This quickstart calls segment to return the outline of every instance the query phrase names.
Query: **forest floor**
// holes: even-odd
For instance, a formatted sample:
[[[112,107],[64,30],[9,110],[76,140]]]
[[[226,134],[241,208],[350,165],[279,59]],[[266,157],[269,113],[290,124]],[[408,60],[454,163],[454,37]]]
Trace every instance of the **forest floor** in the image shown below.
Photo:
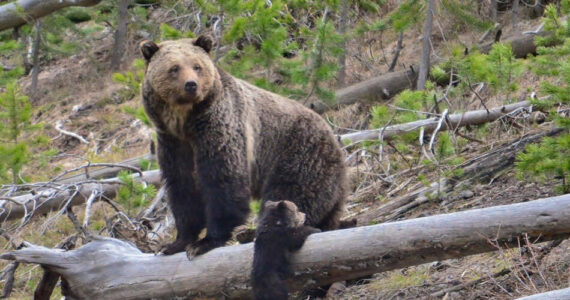
[[[85,54],[54,61],[44,66],[40,78],[41,99],[34,104],[34,121],[48,124],[46,134],[52,138],[51,145],[61,154],[50,161],[44,172],[36,172],[29,181],[46,180],[57,173],[89,162],[119,162],[125,159],[149,153],[152,130],[133,117],[123,112],[122,106],[136,107],[140,101],[138,97],[125,98],[125,87],[112,81],[109,70],[98,67],[106,60],[111,44],[110,38],[100,41],[101,46]],[[336,284],[328,291],[331,299],[512,299],[549,290],[568,287],[570,283],[570,240],[547,242],[520,240],[520,248],[506,249],[498,245],[497,251],[463,258],[441,261],[378,274],[349,282]],[[387,184],[382,175],[386,166],[364,157],[350,164],[351,193],[346,216],[357,217],[359,227],[376,223],[375,216],[370,214],[391,200],[437,181],[441,176],[441,168],[407,163],[410,158],[386,147],[384,155],[395,161],[393,167],[405,171],[407,167],[412,171],[393,177],[395,183]],[[473,181],[457,190],[449,191],[410,209],[390,221],[427,216],[477,208],[523,202],[556,195],[554,184],[547,182],[542,184],[519,181],[512,166],[498,171],[489,178]],[[479,141],[469,141],[463,146],[462,155],[466,158],[476,158],[506,143],[513,143],[530,133],[545,132],[553,126],[548,123],[537,124],[527,120],[502,120],[471,131]],[[347,85],[385,72],[395,46],[395,37],[383,36],[384,46],[379,43],[359,44],[348,50],[349,76]],[[12,237],[14,242],[24,241],[51,247],[76,231],[67,217],[47,223],[51,215],[35,219]],[[325,115],[336,125],[337,133],[344,131],[338,128],[356,128],[367,119],[369,105],[355,104]],[[12,299],[29,299],[42,272],[38,266],[19,266]],[[421,46],[420,42],[406,42],[399,59],[398,70],[418,61]],[[526,88],[515,95],[517,99],[524,100],[537,86],[536,78],[530,75],[518,84]],[[94,209],[91,228],[95,231],[101,227],[107,212],[104,204],[98,204]],[[433,35],[435,53],[444,56],[447,50],[438,29]],[[85,137],[90,143],[84,144],[72,136],[62,135],[55,129],[57,122],[62,122],[64,129]],[[460,33],[458,39],[467,45],[475,44],[481,34]],[[541,20],[521,20],[520,30],[534,30]],[[418,41],[420,29],[406,31],[405,41]],[[489,97],[488,107],[503,105],[498,98]],[[440,24],[442,32],[451,32],[452,24]],[[468,285],[437,295],[433,294],[462,284]],[[5,250],[10,249],[10,242],[1,241],[0,246]],[[510,27],[505,26],[503,36],[510,36]],[[172,238],[174,230],[170,229],[164,239]],[[81,207],[75,207],[75,211],[81,217]],[[57,290],[51,299],[61,297]],[[25,87],[28,83],[27,78],[21,84]],[[1,261],[0,269],[7,264]],[[482,97],[490,96],[483,91]],[[135,58],[133,53],[128,60]]]

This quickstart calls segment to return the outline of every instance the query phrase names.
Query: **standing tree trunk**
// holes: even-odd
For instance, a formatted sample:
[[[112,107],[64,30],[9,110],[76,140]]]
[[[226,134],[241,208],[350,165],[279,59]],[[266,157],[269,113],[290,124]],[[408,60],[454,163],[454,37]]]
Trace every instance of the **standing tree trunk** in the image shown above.
[[[31,75],[30,97],[32,102],[36,102],[39,95],[37,90],[39,73],[40,69],[39,54],[40,50],[39,50],[41,42],[41,21],[37,19],[35,26],[35,37],[32,48],[32,61],[33,67]]]
[[[491,19],[495,24],[497,21],[497,0],[491,0],[490,3],[490,13]]]
[[[512,12],[512,24],[513,32],[516,33],[518,32],[518,20],[519,4],[519,0],[515,0],[513,1]]]
[[[419,73],[416,89],[419,90],[423,90],[426,82],[429,71],[430,65],[430,57],[431,53],[430,40],[433,16],[435,11],[435,0],[428,0],[428,6],[426,12],[426,17],[423,29],[423,43],[421,57]]]
[[[345,40],[344,39],[341,46],[343,50],[342,54],[338,57],[338,65],[339,67],[337,77],[337,87],[340,88],[344,86],[346,82],[345,83],[346,77],[346,49],[347,49]],[[348,20],[348,0],[343,0],[341,5],[340,12],[340,20],[338,20],[338,30],[339,34],[343,35],[343,39],[345,38],[345,34],[347,25],[346,23]]]
[[[128,4],[129,0],[119,0],[118,3],[117,26],[114,36],[114,43],[113,50],[111,58],[111,68],[114,70],[119,70],[121,66],[122,59],[125,51],[125,47],[127,31],[128,19]]]

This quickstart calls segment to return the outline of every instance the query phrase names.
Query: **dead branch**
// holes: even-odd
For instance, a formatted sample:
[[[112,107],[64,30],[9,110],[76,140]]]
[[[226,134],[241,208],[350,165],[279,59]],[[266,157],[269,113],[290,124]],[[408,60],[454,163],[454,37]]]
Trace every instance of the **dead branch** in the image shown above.
[[[517,204],[499,206],[383,224],[327,232],[311,235],[302,249],[294,255],[292,266],[295,275],[289,282],[290,290],[297,290],[310,286],[319,286],[404,267],[496,250],[495,243],[505,247],[518,247],[517,237],[524,234],[542,241],[570,237],[570,194]],[[22,262],[39,264],[59,274],[67,283],[67,292],[79,299],[136,299],[186,297],[209,297],[224,296],[230,298],[245,297],[250,294],[249,277],[251,269],[253,245],[249,244],[219,248],[189,261],[183,253],[170,256],[158,256],[151,254],[144,254],[130,244],[116,239],[99,238],[77,250],[65,251],[30,245],[24,249],[3,253],[0,258]]]
[[[341,141],[348,141],[354,143],[366,140],[375,140],[379,138],[379,133],[383,131],[383,138],[386,139],[396,135],[406,133],[424,127],[424,132],[432,132],[440,123],[440,117],[435,117],[402,124],[389,126],[377,129],[360,131],[338,136]],[[461,126],[482,124],[494,121],[506,114],[513,112],[522,108],[528,107],[531,105],[529,101],[523,101],[516,103],[507,105],[488,110],[480,110],[454,114],[448,116],[448,121],[441,124],[441,130],[447,130],[449,125],[454,128]]]
[[[89,140],[88,142],[86,139],[79,135],[75,133],[62,129],[63,123],[61,120],[56,123],[55,128],[57,131],[64,135],[70,136],[77,139],[82,143],[89,144]]]
[[[119,171],[127,169],[137,172],[140,172],[139,166],[141,160],[154,161],[156,160],[156,156],[150,152],[149,154],[133,158],[128,159],[116,164],[108,163],[90,163],[85,165],[65,172],[55,177],[52,181],[59,183],[71,183],[78,182],[90,179],[99,179],[113,177],[117,175]],[[70,174],[81,170],[85,171],[82,173],[71,175]]]
[[[440,297],[450,292],[457,291],[473,286],[487,279],[486,277],[482,277],[468,282],[456,285],[449,288],[446,288],[437,292],[431,294],[431,297]],[[503,276],[509,274],[511,271],[508,269],[504,269],[496,273],[490,276],[493,278],[495,278]]]
[[[116,178],[112,178],[98,181],[89,181],[81,182],[71,185],[60,185],[52,184],[51,187],[20,196],[5,198],[0,199],[0,222],[23,217],[28,218],[33,214],[41,214],[46,213],[52,210],[60,210],[80,204],[85,203],[93,193],[99,191],[100,195],[93,200],[96,200],[102,197],[111,198],[115,196],[117,185],[120,181]],[[142,172],[142,176],[137,174],[131,175],[136,180],[140,180],[152,184],[157,185],[161,184],[160,172],[157,170]]]
[[[0,298],[7,298],[9,297],[11,293],[13,288],[15,272],[19,265],[19,264],[20,263],[15,261],[7,265],[5,269],[3,271],[0,277],[5,279],[5,281]]]
[[[0,31],[26,24],[63,8],[73,6],[92,6],[98,4],[102,0],[18,0],[0,6]]]

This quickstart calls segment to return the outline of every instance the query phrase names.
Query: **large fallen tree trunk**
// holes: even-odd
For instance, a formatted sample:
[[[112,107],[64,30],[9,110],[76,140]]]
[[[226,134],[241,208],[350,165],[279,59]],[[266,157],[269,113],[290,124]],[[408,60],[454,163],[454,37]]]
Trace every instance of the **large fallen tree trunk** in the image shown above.
[[[566,300],[570,299],[570,287],[565,289],[555,290],[543,293],[533,295],[515,299],[518,300]]]
[[[339,137],[342,142],[346,141],[353,143],[365,140],[375,140],[379,139],[381,134],[383,139],[387,139],[393,136],[405,133],[424,127],[424,133],[432,132],[441,122],[439,118],[436,117],[402,124],[389,126],[377,129],[360,131],[352,133],[340,135]],[[446,122],[442,122],[440,130],[446,130],[450,125],[453,129],[460,126],[473,125],[477,125],[494,121],[503,116],[514,111],[531,105],[529,101],[523,101],[488,110],[479,110],[449,115]]]
[[[100,0],[18,0],[0,6],[0,31],[22,25],[34,20],[50,14],[60,9],[72,6],[93,6],[102,1]]]
[[[387,73],[358,83],[338,90],[335,93],[336,103],[329,106],[319,102],[311,103],[311,108],[318,113],[322,113],[334,107],[339,106],[352,104],[358,102],[370,102],[389,99],[405,89],[410,89],[414,88],[417,77],[417,71],[419,67],[416,63],[405,70]],[[511,44],[513,53],[516,58],[523,58],[531,54],[536,53],[536,46],[534,42],[535,35],[522,34],[509,37],[501,42]],[[480,53],[488,53],[491,49],[494,42],[480,46]]]
[[[406,89],[410,89],[414,87],[417,79],[417,75],[418,65],[413,65],[409,69],[384,74],[355,84],[336,91],[335,94],[336,103],[331,106],[328,106],[321,102],[317,102],[311,103],[310,108],[318,113],[322,113],[336,106],[342,106],[352,104],[357,102],[366,103],[378,102],[381,100],[388,100],[400,92]]]
[[[290,290],[299,290],[308,286],[318,286],[371,274],[433,261],[460,257],[495,250],[499,247],[516,247],[519,243],[518,237],[525,234],[533,240],[546,241],[570,236],[570,194],[523,203],[493,207],[390,223],[327,232],[311,235],[301,250],[293,256],[292,267],[295,275],[289,282]],[[184,253],[168,256],[158,256],[142,253],[137,249],[122,241],[111,239],[98,239],[76,250],[66,251],[29,245],[25,248],[2,254],[0,258],[38,264],[61,275],[66,282],[67,292],[80,299],[139,299],[177,297],[210,297],[223,296],[231,298],[250,296],[249,276],[252,262],[252,244],[222,247],[188,261]]]
[[[72,206],[85,203],[94,192],[97,200],[102,196],[109,198],[114,198],[118,185],[119,181],[118,177],[104,180],[80,182],[62,185],[58,184],[49,184],[50,188],[42,189],[36,192],[10,198],[1,198],[0,205],[0,222],[23,217],[28,218],[36,214],[46,213],[53,210],[59,210],[68,206]],[[142,172],[142,176],[139,174],[132,174],[135,179],[159,186],[161,182],[160,173],[157,169],[150,171]]]

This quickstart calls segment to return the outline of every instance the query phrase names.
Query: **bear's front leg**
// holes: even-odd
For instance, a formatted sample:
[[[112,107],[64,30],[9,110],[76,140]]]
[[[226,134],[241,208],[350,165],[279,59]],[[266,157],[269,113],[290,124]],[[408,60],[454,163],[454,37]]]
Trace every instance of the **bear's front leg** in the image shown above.
[[[198,173],[198,187],[201,192],[206,207],[207,227],[207,233],[205,237],[197,242],[191,248],[187,249],[187,254],[190,259],[195,256],[205,253],[215,248],[223,246],[231,237],[232,232],[234,228],[245,223],[247,217],[249,212],[249,204],[250,194],[249,175],[245,166],[245,157],[242,159],[232,155],[226,154],[218,157],[214,156],[213,159],[197,159]]]
[[[197,187],[195,177],[195,167],[193,151],[190,144],[167,134],[157,134],[158,146],[158,160],[166,189],[170,208],[174,216],[177,232],[177,236],[174,242],[164,246],[160,251],[167,255],[182,252],[197,240],[198,236],[206,224],[206,210]]]

